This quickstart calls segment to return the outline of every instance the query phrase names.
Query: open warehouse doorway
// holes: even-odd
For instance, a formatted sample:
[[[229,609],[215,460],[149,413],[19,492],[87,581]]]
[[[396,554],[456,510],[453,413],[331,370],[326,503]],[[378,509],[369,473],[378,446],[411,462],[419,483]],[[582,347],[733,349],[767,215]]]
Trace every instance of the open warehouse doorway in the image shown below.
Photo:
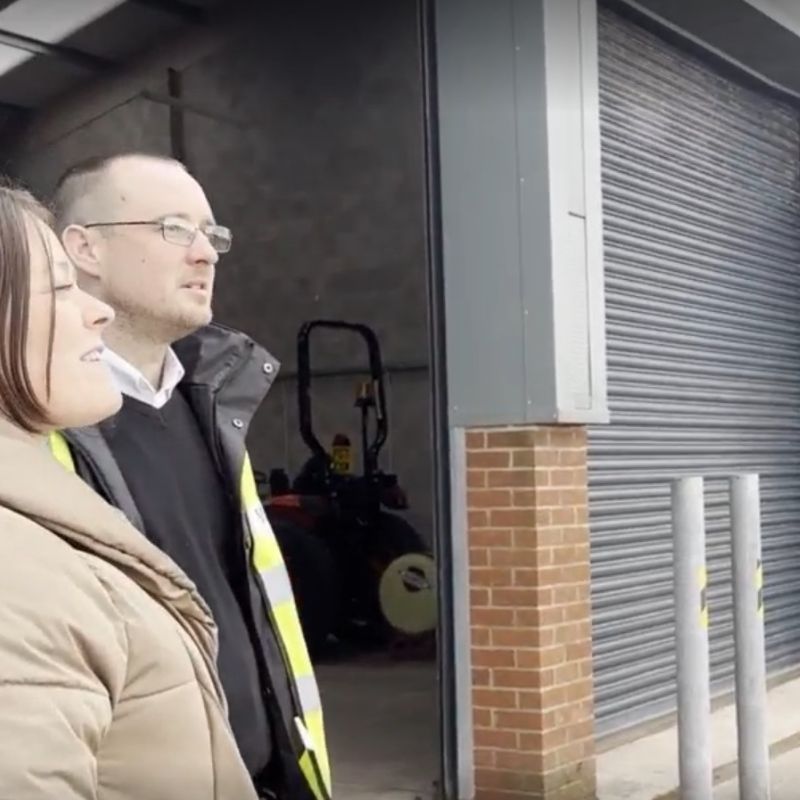
[[[269,349],[282,366],[250,430],[248,444],[267,510],[283,540],[307,636],[312,639],[326,714],[337,796],[349,799],[430,795],[440,767],[435,648],[430,645],[436,616],[433,473],[422,59],[417,2],[378,4],[357,0],[341,4],[243,4],[78,0],[57,6],[44,25],[35,11],[47,3],[19,0],[0,7],[0,28],[10,34],[3,46],[17,52],[0,78],[0,102],[4,104],[4,169],[46,198],[62,170],[80,159],[134,150],[179,157],[204,186],[218,219],[234,229],[235,245],[217,268],[215,320],[244,331]],[[321,320],[366,326],[358,329],[304,325]],[[317,523],[324,529],[325,553],[318,549]],[[379,346],[383,369],[376,369],[374,344]],[[373,344],[372,371],[364,353]]]

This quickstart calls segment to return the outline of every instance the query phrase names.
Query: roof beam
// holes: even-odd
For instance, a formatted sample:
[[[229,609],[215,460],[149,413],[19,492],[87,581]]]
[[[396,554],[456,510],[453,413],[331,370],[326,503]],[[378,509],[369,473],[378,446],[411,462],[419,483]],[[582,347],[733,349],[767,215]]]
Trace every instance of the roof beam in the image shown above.
[[[115,62],[65,45],[49,43],[6,30],[0,29],[0,45],[4,45],[33,54],[51,57],[95,73],[106,72],[118,65]]]
[[[131,0],[135,4],[165,13],[178,18],[186,22],[198,24],[206,22],[208,17],[207,10],[181,0]]]

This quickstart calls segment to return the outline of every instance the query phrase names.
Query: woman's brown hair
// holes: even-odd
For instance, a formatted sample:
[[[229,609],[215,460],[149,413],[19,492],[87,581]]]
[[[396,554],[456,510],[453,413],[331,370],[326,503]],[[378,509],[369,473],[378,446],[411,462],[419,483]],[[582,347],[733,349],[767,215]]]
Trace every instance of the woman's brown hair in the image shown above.
[[[52,227],[52,217],[49,211],[27,191],[0,178],[0,414],[26,431],[34,433],[47,423],[47,413],[32,387],[26,363],[26,352],[31,284],[30,267],[29,225],[32,220]],[[51,321],[47,357],[47,391],[49,396],[49,380],[52,356],[54,328],[54,307],[51,307]]]

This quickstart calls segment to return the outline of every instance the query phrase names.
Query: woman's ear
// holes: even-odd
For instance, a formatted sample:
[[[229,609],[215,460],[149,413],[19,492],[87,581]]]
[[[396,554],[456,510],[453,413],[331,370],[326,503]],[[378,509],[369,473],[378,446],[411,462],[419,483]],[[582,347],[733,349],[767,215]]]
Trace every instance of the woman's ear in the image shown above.
[[[63,232],[61,238],[66,253],[77,269],[85,275],[97,279],[102,279],[102,263],[99,250],[102,245],[99,237],[95,237],[85,227],[75,224],[71,224]]]

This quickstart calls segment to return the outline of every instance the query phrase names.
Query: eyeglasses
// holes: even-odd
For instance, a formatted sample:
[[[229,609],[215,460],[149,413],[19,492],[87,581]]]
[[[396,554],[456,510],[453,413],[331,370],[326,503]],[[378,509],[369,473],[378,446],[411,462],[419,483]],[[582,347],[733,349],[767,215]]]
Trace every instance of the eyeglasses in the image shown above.
[[[232,232],[228,227],[210,224],[197,226],[180,217],[165,217],[159,220],[139,221],[126,221],[90,223],[82,226],[86,228],[122,226],[156,226],[160,227],[164,240],[172,244],[188,247],[195,241],[198,232],[202,232],[216,252],[222,254],[230,251],[232,244]]]

